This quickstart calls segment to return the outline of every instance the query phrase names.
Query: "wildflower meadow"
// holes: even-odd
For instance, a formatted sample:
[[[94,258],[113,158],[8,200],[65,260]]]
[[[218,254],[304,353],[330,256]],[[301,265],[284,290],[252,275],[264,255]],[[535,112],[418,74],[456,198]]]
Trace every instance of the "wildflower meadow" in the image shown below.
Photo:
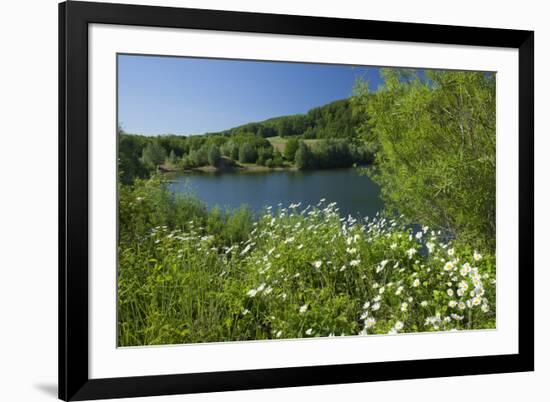
[[[441,233],[426,226],[415,229],[404,224],[402,218],[340,216],[338,206],[322,200],[315,206],[295,204],[266,207],[258,217],[245,210],[228,213],[209,211],[193,196],[173,198],[156,180],[139,182],[121,192],[121,218],[131,216],[132,227],[124,226],[119,247],[118,320],[118,337],[120,346],[361,335],[495,328],[495,256],[442,238]]]

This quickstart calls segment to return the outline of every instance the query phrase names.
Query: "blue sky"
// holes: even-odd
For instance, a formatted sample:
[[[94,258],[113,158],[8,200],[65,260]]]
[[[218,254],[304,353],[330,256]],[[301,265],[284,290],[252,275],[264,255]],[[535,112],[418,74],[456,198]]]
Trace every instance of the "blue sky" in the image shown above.
[[[127,133],[154,135],[170,133],[179,134],[198,134],[226,129],[246,123],[289,114],[305,113],[311,108],[350,96],[356,78],[362,76],[368,80],[371,88],[376,88],[381,81],[378,68],[315,64],[248,61],[171,57],[162,57],[131,55],[118,55],[118,85],[119,123]]]

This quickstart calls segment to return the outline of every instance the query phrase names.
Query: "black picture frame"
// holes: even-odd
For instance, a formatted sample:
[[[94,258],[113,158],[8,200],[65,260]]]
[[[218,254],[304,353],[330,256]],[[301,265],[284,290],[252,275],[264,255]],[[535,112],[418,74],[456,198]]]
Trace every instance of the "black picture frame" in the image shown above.
[[[59,4],[59,396],[62,400],[81,400],[298,386],[529,371],[534,370],[534,32],[528,31],[329,18],[131,5],[71,1]],[[88,320],[88,92],[88,25],[92,23],[296,35],[515,48],[519,50],[519,150],[519,231],[518,235],[519,247],[518,273],[519,279],[519,342],[517,354],[320,366],[97,379],[89,379]]]

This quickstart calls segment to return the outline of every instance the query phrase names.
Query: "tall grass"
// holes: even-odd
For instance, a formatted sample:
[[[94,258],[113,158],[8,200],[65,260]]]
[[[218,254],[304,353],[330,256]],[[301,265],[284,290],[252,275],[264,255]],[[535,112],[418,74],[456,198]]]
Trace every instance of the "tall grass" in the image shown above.
[[[305,208],[297,204],[275,209],[268,207],[256,218],[246,209],[228,213],[207,210],[201,202],[191,196],[173,197],[156,178],[120,188],[119,278],[118,283],[118,341],[121,346],[209,342],[344,335],[355,335],[495,328],[495,258],[493,254],[474,250],[463,244],[442,241],[437,233],[425,227],[415,233],[398,219],[341,217],[336,204],[321,203]]]

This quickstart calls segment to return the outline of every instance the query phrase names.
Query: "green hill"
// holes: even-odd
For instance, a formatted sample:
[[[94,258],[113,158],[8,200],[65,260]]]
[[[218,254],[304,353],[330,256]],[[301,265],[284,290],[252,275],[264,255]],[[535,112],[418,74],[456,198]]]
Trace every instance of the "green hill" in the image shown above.
[[[272,118],[259,122],[252,122],[226,130],[214,133],[208,133],[205,135],[225,135],[254,134],[265,138],[278,136],[282,137],[297,136],[308,139],[350,138],[356,136],[355,128],[359,121],[353,114],[349,99],[341,99],[322,106],[311,109],[307,113],[283,116]]]

